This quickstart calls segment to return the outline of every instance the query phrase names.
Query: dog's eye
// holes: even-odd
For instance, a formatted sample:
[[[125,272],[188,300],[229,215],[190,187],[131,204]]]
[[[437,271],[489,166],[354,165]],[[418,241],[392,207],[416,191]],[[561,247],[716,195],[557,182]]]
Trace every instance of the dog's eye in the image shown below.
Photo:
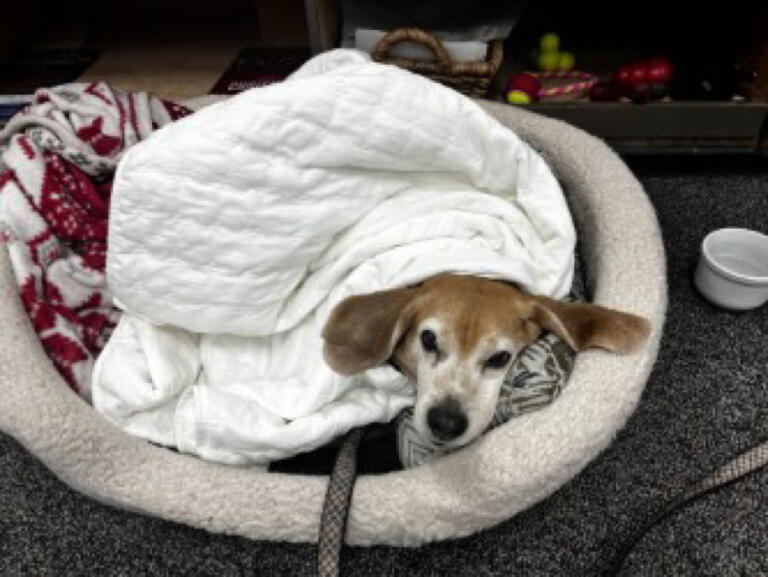
[[[433,352],[437,351],[437,336],[432,330],[426,329],[422,331],[420,336],[422,345],[425,350],[429,352]]]
[[[500,369],[504,367],[508,364],[511,359],[510,353],[506,351],[499,351],[491,356],[486,362],[485,365],[487,367],[496,369]]]

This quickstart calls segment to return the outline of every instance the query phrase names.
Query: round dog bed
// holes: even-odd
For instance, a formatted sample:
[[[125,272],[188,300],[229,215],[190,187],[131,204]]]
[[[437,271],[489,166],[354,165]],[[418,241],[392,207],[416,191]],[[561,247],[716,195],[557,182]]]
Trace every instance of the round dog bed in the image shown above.
[[[577,473],[610,443],[636,406],[657,353],[666,306],[665,258],[656,216],[642,188],[619,158],[599,140],[563,123],[498,103],[483,103],[484,108],[543,153],[566,190],[577,226],[593,302],[645,316],[653,323],[652,335],[642,349],[626,357],[595,351],[580,353],[570,383],[557,402],[545,409],[516,418],[491,432],[469,447],[421,467],[379,475],[364,475],[356,481],[347,530],[348,543],[410,545],[466,535],[503,521],[554,492]],[[258,469],[219,465],[163,449],[128,435],[107,422],[67,387],[44,353],[20,303],[5,247],[0,252],[0,315],[4,326],[0,336],[0,428],[17,439],[68,485],[104,503],[222,533],[236,534],[260,540],[316,541],[328,477],[268,473]]]

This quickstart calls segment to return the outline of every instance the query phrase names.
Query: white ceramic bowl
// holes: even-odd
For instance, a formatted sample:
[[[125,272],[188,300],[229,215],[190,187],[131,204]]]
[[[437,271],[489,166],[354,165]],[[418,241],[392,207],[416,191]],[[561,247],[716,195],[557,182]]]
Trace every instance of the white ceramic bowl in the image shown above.
[[[725,228],[714,231],[706,236],[702,243],[700,259],[695,272],[694,282],[701,294],[714,304],[730,310],[745,310],[755,308],[768,302],[768,236],[751,230],[739,228]]]

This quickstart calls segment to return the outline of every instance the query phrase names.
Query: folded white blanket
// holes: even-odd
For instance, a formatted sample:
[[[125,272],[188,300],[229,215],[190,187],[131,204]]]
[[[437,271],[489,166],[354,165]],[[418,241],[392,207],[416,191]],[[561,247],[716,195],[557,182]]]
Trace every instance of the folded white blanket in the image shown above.
[[[354,426],[390,419],[413,402],[413,387],[387,365],[353,378],[337,375],[323,362],[320,332],[333,306],[349,295],[409,285],[444,271],[517,281],[528,292],[562,297],[570,290],[575,233],[560,187],[542,158],[470,100],[453,91],[395,67],[375,64],[360,52],[340,50],[318,56],[283,83],[249,91],[205,109],[161,130],[129,151],[119,165],[112,192],[107,269],[108,281],[125,314],[97,363],[93,381],[94,407],[128,432],[210,459],[230,463],[263,463],[321,446]]]

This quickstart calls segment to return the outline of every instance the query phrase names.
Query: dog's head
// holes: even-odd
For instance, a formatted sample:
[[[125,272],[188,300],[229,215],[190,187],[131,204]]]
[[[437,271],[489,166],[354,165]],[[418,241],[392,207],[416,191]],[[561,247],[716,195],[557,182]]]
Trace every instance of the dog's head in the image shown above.
[[[510,284],[481,278],[446,275],[431,279],[416,287],[385,291],[350,297],[339,303],[330,316],[323,331],[325,359],[333,369],[342,374],[355,374],[390,360],[416,383],[417,395],[413,419],[421,435],[447,447],[457,447],[469,442],[484,432],[492,419],[502,382],[510,364],[521,350],[536,339],[544,329],[557,334],[575,350],[597,347],[617,352],[629,352],[648,337],[650,325],[644,318],[585,303],[570,303],[524,294]]]

